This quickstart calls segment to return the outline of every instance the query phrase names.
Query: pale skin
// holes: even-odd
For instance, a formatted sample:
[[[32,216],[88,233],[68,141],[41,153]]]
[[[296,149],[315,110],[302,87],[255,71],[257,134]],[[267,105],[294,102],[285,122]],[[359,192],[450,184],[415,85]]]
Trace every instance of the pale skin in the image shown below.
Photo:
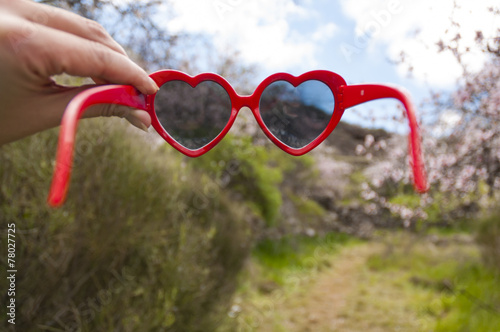
[[[51,77],[63,73],[74,76],[92,78],[96,84],[131,84],[144,94],[153,94],[159,89],[143,69],[129,59],[122,47],[97,23],[62,9],[25,0],[0,0],[0,145],[11,142],[59,125],[66,106],[77,93],[95,85],[89,85],[78,87],[63,87],[55,84]],[[151,125],[151,118],[147,112],[116,105],[101,105],[90,108],[83,117],[114,116],[125,118],[133,125],[145,130]]]

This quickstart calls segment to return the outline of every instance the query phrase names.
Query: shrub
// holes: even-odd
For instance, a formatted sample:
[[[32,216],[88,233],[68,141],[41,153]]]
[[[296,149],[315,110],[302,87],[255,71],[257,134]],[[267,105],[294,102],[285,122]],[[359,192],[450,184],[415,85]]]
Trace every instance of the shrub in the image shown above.
[[[254,146],[250,137],[235,137],[228,134],[215,149],[205,155],[194,160],[193,164],[198,168],[207,172],[219,183],[235,193],[235,198],[241,197],[268,226],[274,225],[278,222],[279,212],[282,202],[282,196],[278,185],[283,181],[283,173],[281,168],[271,164],[272,154],[263,146]]]
[[[500,211],[499,211],[486,218],[479,222],[478,232],[476,238],[476,240],[481,250],[482,257],[485,263],[493,268],[497,269],[500,273]]]
[[[232,294],[236,286],[236,277],[250,251],[252,237],[247,222],[252,215],[246,207],[232,204],[223,189],[204,175],[182,166],[182,157],[176,152],[111,120],[96,119],[83,121],[79,130],[75,159],[75,166],[67,202],[62,208],[55,210],[47,207],[45,200],[52,173],[57,131],[45,132],[18,142],[0,147],[0,222],[3,241],[9,223],[16,223],[16,302],[17,306],[16,329],[26,331],[38,330],[125,331],[208,331],[213,330],[226,315]],[[2,248],[2,266],[6,266],[6,248]],[[1,278],[0,289],[6,289],[6,278]],[[5,296],[0,312],[5,317]]]
[[[263,145],[255,144],[249,136],[236,136],[229,134],[210,152],[194,160],[191,164],[211,176],[215,182],[232,192],[232,200],[249,205],[253,210],[264,222],[265,229],[276,228],[285,229],[285,223],[292,218],[299,218],[304,224],[308,223],[310,218],[324,215],[324,210],[309,197],[315,185],[318,181],[318,175],[313,158],[309,156],[294,157],[287,154],[271,144]]]

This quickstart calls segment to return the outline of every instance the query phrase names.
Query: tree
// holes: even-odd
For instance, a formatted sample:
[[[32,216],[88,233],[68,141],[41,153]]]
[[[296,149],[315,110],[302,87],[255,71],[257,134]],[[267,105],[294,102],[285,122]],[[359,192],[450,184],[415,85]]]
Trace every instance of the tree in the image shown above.
[[[498,37],[492,41],[485,40],[481,31],[477,32],[477,43],[486,52],[490,54],[490,58],[479,73],[470,73],[462,62],[458,46],[442,46],[444,51],[448,50],[456,54],[457,61],[462,65],[463,73],[459,87],[441,107],[449,107],[457,113],[460,119],[451,132],[448,138],[437,142],[437,151],[444,156],[432,154],[431,159],[434,163],[432,170],[437,169],[441,174],[433,174],[433,178],[441,178],[439,182],[442,190],[455,190],[462,193],[477,191],[480,183],[484,181],[488,187],[488,194],[493,197],[495,190],[500,190],[500,50],[500,28]],[[457,40],[460,40],[460,35],[456,35]]]
[[[451,93],[433,92],[428,107],[438,116],[435,122],[421,127],[428,175],[431,185],[430,193],[422,197],[420,204],[415,204],[415,199],[402,199],[401,194],[408,195],[409,183],[408,161],[401,145],[391,145],[400,152],[391,152],[391,160],[375,165],[371,178],[371,184],[363,187],[363,197],[371,203],[373,213],[386,209],[406,220],[406,226],[419,219],[429,219],[431,207],[440,211],[436,220],[451,219],[494,206],[500,202],[500,27],[494,38],[485,38],[482,31],[476,31],[476,46],[487,54],[487,60],[480,71],[474,72],[470,70],[463,59],[472,50],[461,45],[462,36],[458,32],[450,42],[439,41],[437,44],[439,52],[451,52],[462,69],[462,75],[458,82],[456,90]],[[396,194],[395,189],[402,179],[408,184],[401,189]],[[500,10],[491,8],[490,11],[500,17]],[[452,26],[460,28],[460,23],[452,21]]]

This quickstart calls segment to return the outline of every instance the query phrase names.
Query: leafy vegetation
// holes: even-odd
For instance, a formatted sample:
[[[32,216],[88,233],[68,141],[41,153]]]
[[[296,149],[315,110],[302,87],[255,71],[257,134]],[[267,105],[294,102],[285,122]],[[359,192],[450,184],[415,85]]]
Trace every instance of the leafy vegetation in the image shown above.
[[[256,145],[250,136],[236,136],[229,134],[209,153],[191,161],[194,168],[207,173],[213,180],[224,188],[231,191],[236,199],[241,198],[265,223],[267,227],[282,227],[286,222],[287,215],[283,208],[284,201],[290,201],[299,215],[307,217],[321,216],[325,210],[304,193],[313,188],[318,180],[318,175],[314,166],[314,159],[308,156],[296,157],[290,156],[270,145]]]
[[[142,330],[205,331],[215,328],[228,310],[228,303],[236,286],[236,277],[251,249],[252,233],[249,227],[252,215],[244,205],[236,205],[213,181],[199,173],[182,167],[182,158],[170,149],[155,148],[153,143],[112,121],[89,120],[82,123],[79,133],[75,167],[67,203],[59,210],[48,209],[45,200],[53,166],[56,138],[56,131],[44,133],[0,148],[0,222],[4,238],[8,223],[16,223],[17,249],[16,263],[18,274],[16,299],[18,312],[16,327],[23,330],[116,330],[131,331]],[[6,289],[6,278],[1,281],[1,288]],[[6,265],[4,254],[1,265]]]
[[[420,320],[422,330],[443,331],[493,331],[500,326],[500,297],[498,291],[498,285],[500,277],[498,270],[482,263],[480,252],[470,237],[465,233],[456,233],[445,236],[432,236],[426,239],[414,240],[405,235],[390,239],[390,250],[370,257],[367,264],[374,272],[385,274],[392,274],[404,280],[404,284],[411,309],[416,312]]]
[[[500,212],[498,211],[490,216],[479,221],[477,226],[477,230],[476,241],[478,244],[481,251],[483,260],[487,265],[496,270],[500,273]]]
[[[265,147],[253,145],[250,137],[235,137],[228,135],[212,152],[193,160],[193,165],[205,171],[220,183],[242,196],[243,199],[252,206],[253,210],[265,221],[268,226],[275,225],[277,221],[282,202],[282,198],[279,186],[283,180],[283,169],[276,165],[270,165],[271,155]],[[284,159],[285,163],[291,161]]]
[[[206,331],[212,330],[224,320],[237,284],[237,277],[253,247],[254,239],[268,227],[279,227],[283,197],[280,187],[292,182],[288,177],[312,177],[311,159],[284,157],[263,147],[255,147],[247,137],[228,137],[221,145],[202,158],[187,160],[165,143],[158,144],[152,136],[144,136],[115,120],[94,119],[83,121],[80,125],[76,148],[74,169],[67,201],[61,209],[50,209],[45,202],[52,174],[57,132],[52,130],[0,148],[0,223],[5,233],[7,223],[15,223],[18,235],[17,267],[23,276],[17,283],[18,318],[16,326],[25,330],[138,330]],[[308,215],[322,210],[317,204],[290,191],[303,214]],[[0,284],[2,288],[7,284],[5,278]]]

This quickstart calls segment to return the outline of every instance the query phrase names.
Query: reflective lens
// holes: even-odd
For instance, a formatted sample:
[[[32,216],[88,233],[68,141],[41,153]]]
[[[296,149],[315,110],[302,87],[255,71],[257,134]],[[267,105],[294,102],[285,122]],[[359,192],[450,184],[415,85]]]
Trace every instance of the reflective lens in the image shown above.
[[[154,106],[159,121],[167,133],[179,143],[186,148],[193,150],[198,149],[208,144],[219,135],[228,122],[231,114],[231,104],[230,97],[222,86],[215,82],[211,81],[203,81],[194,88],[182,81],[171,81],[162,85],[160,89],[156,94]]]
[[[260,112],[264,123],[271,133],[284,144],[297,149],[306,146],[319,136],[326,128],[332,116],[335,105],[335,100],[332,91],[325,83],[315,80],[308,80],[296,87],[285,81],[277,81],[271,84],[263,91],[260,102]]]

